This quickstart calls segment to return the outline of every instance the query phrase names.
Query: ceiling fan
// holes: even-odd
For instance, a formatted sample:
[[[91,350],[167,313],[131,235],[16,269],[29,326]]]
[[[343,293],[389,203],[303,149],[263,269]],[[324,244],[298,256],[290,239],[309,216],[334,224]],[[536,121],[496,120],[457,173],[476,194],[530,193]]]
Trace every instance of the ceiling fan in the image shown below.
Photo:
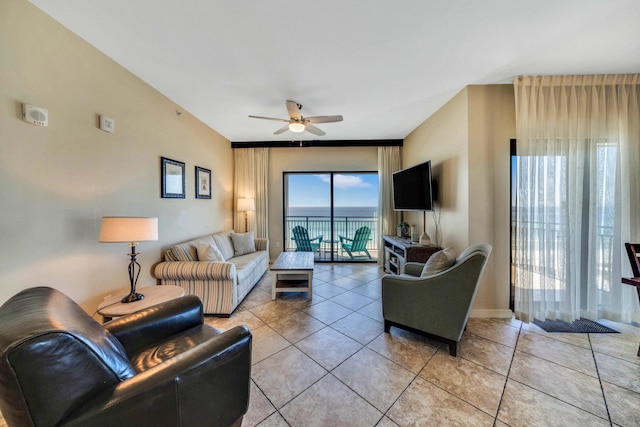
[[[294,101],[287,100],[286,105],[290,118],[291,119],[283,119],[249,115],[250,118],[254,118],[286,122],[287,124],[273,133],[277,135],[289,130],[296,133],[306,131],[319,136],[325,135],[325,132],[312,124],[321,123],[340,122],[344,118],[340,115],[307,117],[303,117],[300,112],[302,105]]]

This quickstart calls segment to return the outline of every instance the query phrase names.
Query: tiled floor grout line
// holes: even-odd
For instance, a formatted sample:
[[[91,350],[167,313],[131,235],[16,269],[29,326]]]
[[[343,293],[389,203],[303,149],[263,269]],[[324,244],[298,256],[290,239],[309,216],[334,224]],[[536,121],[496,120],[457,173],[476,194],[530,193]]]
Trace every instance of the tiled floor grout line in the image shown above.
[[[510,379],[510,374],[512,365],[516,355],[517,349],[518,344],[522,330],[522,323],[521,323],[518,331],[518,335],[515,343],[513,349],[511,360],[509,364],[509,368],[507,370],[505,381],[501,394],[496,413],[494,421],[494,426],[498,421],[508,424],[498,418],[503,401],[507,385]]]
[[[587,334],[588,342],[589,340],[590,349],[593,359],[600,388],[602,395],[609,422],[612,427],[613,425],[612,418],[610,413],[606,395],[604,389],[601,378],[597,361],[595,355],[593,344],[591,341],[591,334]]]

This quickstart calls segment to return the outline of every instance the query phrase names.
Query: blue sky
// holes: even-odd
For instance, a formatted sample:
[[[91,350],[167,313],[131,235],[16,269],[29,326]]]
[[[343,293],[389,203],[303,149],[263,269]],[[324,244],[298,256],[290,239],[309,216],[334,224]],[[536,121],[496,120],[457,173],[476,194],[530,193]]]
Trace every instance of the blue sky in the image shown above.
[[[378,192],[378,178],[376,173],[365,174],[361,173],[335,173],[334,178],[334,200],[336,206],[377,206]],[[289,206],[296,207],[330,206],[330,174],[288,174],[289,186]]]

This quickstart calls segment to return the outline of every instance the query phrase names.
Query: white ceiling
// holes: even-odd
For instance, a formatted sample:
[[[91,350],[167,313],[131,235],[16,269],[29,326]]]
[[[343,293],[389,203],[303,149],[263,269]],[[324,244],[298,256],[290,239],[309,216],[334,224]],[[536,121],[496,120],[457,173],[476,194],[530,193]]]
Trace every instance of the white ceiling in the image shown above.
[[[468,84],[511,83],[515,75],[640,73],[640,0],[311,0],[197,0],[179,1],[153,0],[30,0],[32,3],[231,141],[341,140],[403,138]],[[303,116],[343,114],[344,122],[319,124],[327,136],[318,137],[308,133],[273,135],[282,123],[248,118],[249,114],[287,119],[286,98],[301,103]]]

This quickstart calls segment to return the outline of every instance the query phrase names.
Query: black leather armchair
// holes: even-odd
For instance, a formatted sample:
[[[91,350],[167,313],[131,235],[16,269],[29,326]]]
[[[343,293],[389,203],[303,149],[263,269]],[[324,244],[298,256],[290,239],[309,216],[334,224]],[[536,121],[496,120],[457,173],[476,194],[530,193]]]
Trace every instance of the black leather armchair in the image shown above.
[[[95,321],[74,302],[61,292],[47,287],[25,289],[0,306],[0,408],[9,426],[220,426],[239,425],[248,407],[251,363],[251,333],[244,327],[237,327],[223,333],[203,322],[202,304],[196,296],[188,296],[160,304],[102,325]]]

